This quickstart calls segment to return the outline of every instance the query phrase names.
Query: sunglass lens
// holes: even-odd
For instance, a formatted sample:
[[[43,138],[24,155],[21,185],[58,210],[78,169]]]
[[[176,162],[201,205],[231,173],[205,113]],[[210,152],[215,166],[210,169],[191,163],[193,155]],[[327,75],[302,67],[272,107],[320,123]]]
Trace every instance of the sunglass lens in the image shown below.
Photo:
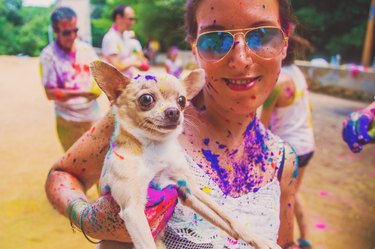
[[[79,29],[77,28],[70,30],[63,30],[62,33],[63,36],[70,36],[72,32],[73,33],[76,34],[77,33]]]
[[[250,31],[246,34],[246,39],[248,47],[255,53],[259,56],[265,58],[272,58],[278,55],[281,51],[284,45],[284,40],[282,31],[277,28],[270,28],[266,27],[264,28],[255,29]]]
[[[228,53],[232,46],[234,41],[233,37],[230,33],[224,32],[210,32],[212,33],[207,33],[202,35],[198,38],[197,45],[198,51],[201,57],[207,60],[211,61],[215,61],[219,60],[225,56]]]

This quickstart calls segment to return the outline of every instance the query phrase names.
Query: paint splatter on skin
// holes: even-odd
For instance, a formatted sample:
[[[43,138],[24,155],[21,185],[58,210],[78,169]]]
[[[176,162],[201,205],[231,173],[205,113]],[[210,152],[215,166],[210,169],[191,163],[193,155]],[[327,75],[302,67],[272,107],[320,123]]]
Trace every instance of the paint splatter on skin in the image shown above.
[[[244,137],[244,154],[241,159],[238,159],[238,149],[229,150],[226,145],[220,143],[219,148],[222,149],[226,148],[224,152],[227,156],[224,162],[221,156],[222,153],[215,153],[208,148],[210,144],[207,137],[203,142],[204,146],[201,150],[201,152],[208,164],[198,164],[212,179],[215,182],[225,195],[229,195],[233,197],[238,197],[245,193],[258,191],[260,187],[264,182],[264,178],[262,172],[266,172],[270,165],[275,165],[271,168],[275,169],[276,167],[271,156],[271,150],[267,147],[266,143],[269,139],[267,132],[261,130],[258,118],[255,118],[248,126],[243,135]],[[227,132],[231,135],[230,131]]]
[[[235,48],[239,43],[239,41],[235,41],[237,42],[234,42],[233,48]]]

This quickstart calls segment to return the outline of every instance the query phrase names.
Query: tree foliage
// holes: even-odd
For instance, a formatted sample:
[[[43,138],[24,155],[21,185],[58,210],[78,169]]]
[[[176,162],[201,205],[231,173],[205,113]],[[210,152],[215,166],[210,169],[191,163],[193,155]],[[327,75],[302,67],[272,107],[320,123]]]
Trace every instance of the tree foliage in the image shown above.
[[[331,55],[340,54],[345,62],[360,62],[369,12],[370,0],[313,0],[291,0],[295,14],[298,18],[300,23],[297,32],[309,40],[316,49],[312,56],[320,55],[328,59]],[[183,17],[185,0],[91,0],[92,7],[92,35],[94,46],[100,47],[103,36],[112,24],[111,15],[113,8],[118,4],[128,4],[135,9],[137,20],[134,29],[143,46],[150,38],[159,40],[163,50],[174,44],[185,50],[189,46],[184,42]],[[43,47],[47,45],[48,41],[47,31],[51,9],[22,6],[22,0],[0,0],[0,54],[14,54],[23,53],[34,56],[38,55]]]
[[[49,10],[45,8],[29,7],[22,7],[22,0],[0,0],[0,54],[26,54],[32,56],[38,56],[41,50],[48,42]]]
[[[340,54],[344,60],[359,63],[362,53],[362,49],[364,42],[367,22],[369,14],[370,0],[328,0],[330,1],[318,0],[313,1],[307,0],[292,0],[292,5],[295,13],[300,23],[300,27],[297,31],[311,42],[316,49],[315,54],[326,57],[328,59],[330,55]]]

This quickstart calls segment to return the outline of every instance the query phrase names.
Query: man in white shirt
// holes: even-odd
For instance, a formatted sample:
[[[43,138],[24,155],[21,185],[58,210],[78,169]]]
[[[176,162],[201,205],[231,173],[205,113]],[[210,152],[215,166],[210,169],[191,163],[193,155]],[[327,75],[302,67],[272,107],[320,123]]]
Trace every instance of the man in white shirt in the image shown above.
[[[105,59],[114,66],[125,75],[131,77],[133,76],[136,68],[142,70],[145,68],[145,64],[147,64],[147,60],[137,55],[136,51],[133,53],[134,47],[132,41],[131,33],[131,29],[134,24],[136,20],[134,10],[130,6],[124,5],[119,5],[114,8],[112,15],[113,25],[105,35],[103,39],[102,46],[102,53]]]

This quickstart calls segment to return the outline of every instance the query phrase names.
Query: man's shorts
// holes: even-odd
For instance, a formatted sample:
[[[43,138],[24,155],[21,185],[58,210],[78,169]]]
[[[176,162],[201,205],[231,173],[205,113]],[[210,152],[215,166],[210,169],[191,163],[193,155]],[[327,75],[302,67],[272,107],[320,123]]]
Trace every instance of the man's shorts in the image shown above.
[[[298,164],[299,167],[305,167],[308,163],[312,157],[314,153],[314,151],[311,152],[303,155],[297,156]]]

